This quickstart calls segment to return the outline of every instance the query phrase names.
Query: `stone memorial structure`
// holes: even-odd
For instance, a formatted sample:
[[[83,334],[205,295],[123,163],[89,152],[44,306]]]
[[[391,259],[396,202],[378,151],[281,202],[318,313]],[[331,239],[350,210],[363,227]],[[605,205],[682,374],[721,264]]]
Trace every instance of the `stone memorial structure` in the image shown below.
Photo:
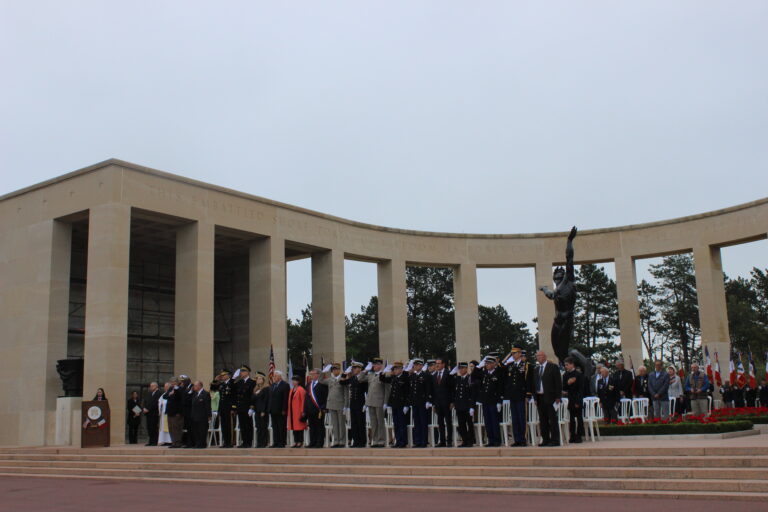
[[[344,259],[356,259],[377,264],[381,355],[391,360],[408,357],[405,265],[436,265],[453,267],[457,355],[460,360],[476,357],[479,352],[476,269],[480,267],[534,267],[537,286],[552,282],[553,265],[563,265],[562,233],[526,234],[466,234],[421,232],[380,227],[330,216],[116,160],[109,160],[0,197],[0,383],[7,392],[0,402],[0,445],[43,445],[56,443],[57,401],[63,392],[56,366],[58,360],[83,357],[83,398],[88,401],[100,386],[113,401],[111,442],[124,443],[125,410],[121,406],[127,389],[182,372],[210,382],[215,367],[248,361],[255,367],[266,367],[271,344],[278,369],[286,366],[286,261],[312,258],[313,353],[327,361],[345,359]],[[720,247],[768,237],[768,198],[725,209],[673,220],[612,228],[580,231],[576,264],[614,262],[617,281],[622,353],[642,361],[635,259],[692,251],[694,255],[702,341],[725,358],[730,350]],[[533,287],[540,326],[553,325],[554,311],[549,299]],[[552,353],[549,328],[541,331],[539,345]]]

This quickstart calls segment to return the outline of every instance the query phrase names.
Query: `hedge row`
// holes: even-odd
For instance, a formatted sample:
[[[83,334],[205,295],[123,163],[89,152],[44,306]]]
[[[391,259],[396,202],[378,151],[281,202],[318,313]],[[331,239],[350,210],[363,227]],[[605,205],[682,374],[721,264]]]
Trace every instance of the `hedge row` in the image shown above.
[[[613,425],[604,425],[600,426],[600,436],[648,435],[695,434],[723,433],[728,432],[750,430],[754,427],[752,421],[746,420],[738,420],[715,423],[691,423],[651,424]]]

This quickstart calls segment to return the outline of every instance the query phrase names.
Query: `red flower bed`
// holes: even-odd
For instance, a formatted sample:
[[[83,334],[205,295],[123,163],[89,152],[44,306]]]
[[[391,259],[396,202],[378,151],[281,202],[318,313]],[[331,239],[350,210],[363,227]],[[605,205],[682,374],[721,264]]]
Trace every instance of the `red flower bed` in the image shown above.
[[[684,423],[692,423],[707,424],[746,419],[768,416],[768,407],[743,407],[741,408],[726,408],[716,409],[709,415],[689,415],[684,418],[678,414],[666,419],[650,418],[644,422],[639,419],[633,419],[626,422],[621,422],[617,420],[611,420],[608,424],[617,426],[647,424],[658,424],[662,425]]]

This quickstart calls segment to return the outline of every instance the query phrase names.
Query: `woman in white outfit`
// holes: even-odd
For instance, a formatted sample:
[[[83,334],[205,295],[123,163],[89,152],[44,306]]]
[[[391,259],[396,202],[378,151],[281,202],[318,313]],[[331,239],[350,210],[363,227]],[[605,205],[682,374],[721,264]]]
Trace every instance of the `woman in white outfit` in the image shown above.
[[[674,366],[670,366],[667,370],[669,375],[669,383],[668,395],[670,399],[675,398],[675,408],[674,410],[676,414],[682,414],[684,411],[684,401],[683,389],[681,381]]]
[[[168,427],[168,420],[165,411],[167,401],[161,397],[158,402],[159,412],[160,417],[158,443],[159,446],[170,445],[172,441],[171,438]],[[170,383],[164,383],[164,391],[167,392],[170,386]]]

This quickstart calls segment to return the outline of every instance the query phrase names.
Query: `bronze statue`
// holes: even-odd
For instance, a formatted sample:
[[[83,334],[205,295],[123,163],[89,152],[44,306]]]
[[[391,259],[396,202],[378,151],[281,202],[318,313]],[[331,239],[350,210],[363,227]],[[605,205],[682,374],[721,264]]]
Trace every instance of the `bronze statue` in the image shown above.
[[[539,288],[548,298],[554,301],[556,313],[551,332],[551,338],[553,349],[561,364],[568,355],[571,342],[574,323],[574,309],[576,300],[575,277],[573,260],[574,254],[573,241],[577,234],[577,229],[574,225],[569,234],[566,249],[566,267],[557,267],[553,274],[555,289],[551,290],[545,284]]]

